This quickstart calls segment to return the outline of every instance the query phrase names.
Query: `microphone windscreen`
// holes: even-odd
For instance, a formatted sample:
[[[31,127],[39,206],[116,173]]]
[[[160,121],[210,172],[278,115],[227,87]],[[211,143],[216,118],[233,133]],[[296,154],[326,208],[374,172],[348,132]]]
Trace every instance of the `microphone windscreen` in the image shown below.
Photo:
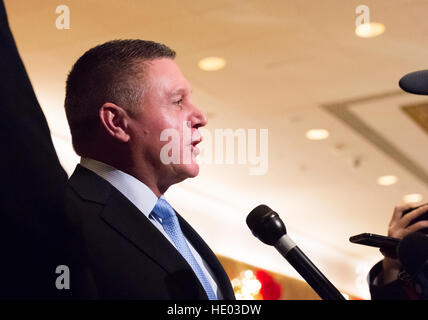
[[[263,220],[266,215],[273,211],[271,208],[266,205],[262,204],[253,209],[248,215],[246,219],[246,222],[249,228],[252,229],[256,226]]]
[[[414,275],[424,264],[428,259],[428,236],[420,232],[416,232],[408,235],[403,238],[400,243],[397,250],[398,252],[398,257],[403,267],[409,274]]]
[[[259,205],[250,212],[246,219],[246,222],[253,234],[263,242],[269,245],[275,245],[282,236],[286,234],[286,229],[284,224],[277,213],[267,206],[265,205]]]
[[[422,95],[428,95],[428,70],[420,70],[422,71],[418,71],[407,74],[400,79],[399,84],[400,88],[405,91],[410,93]]]

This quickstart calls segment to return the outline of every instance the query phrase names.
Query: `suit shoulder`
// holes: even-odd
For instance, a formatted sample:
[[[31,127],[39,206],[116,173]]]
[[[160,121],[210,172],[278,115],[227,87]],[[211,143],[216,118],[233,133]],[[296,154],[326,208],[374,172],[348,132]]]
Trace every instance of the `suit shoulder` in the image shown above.
[[[90,170],[78,165],[72,175],[68,181],[67,186],[67,194],[70,198],[74,196],[86,201],[95,202],[102,204],[105,204],[109,196],[112,189],[112,185],[107,181]]]

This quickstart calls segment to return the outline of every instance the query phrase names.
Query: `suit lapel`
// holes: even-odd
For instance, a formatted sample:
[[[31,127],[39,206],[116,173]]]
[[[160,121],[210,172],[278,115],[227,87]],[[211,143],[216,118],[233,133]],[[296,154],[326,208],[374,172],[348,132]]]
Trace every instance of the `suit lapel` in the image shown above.
[[[163,268],[170,273],[186,267],[186,261],[179,255],[171,244],[135,206],[118,191],[113,190],[100,216],[107,223],[114,229],[125,237],[141,250],[151,257]]]
[[[198,292],[197,296],[191,297],[194,299],[208,298],[200,282],[187,262],[171,243],[165,237],[131,202],[115,189],[114,188],[100,217],[105,220],[110,226],[129,240],[147,255],[151,257],[156,263],[171,275],[171,281],[175,283],[180,283],[184,290],[190,292]]]

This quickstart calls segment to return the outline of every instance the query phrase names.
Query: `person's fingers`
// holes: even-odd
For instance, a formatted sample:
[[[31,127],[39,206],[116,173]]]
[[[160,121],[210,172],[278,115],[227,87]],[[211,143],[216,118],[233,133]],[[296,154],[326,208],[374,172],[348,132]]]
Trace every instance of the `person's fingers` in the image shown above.
[[[405,211],[414,207],[414,204],[413,204],[407,203],[409,204],[400,205],[395,207],[393,213],[391,220],[389,224],[390,226],[395,222],[399,220],[400,220],[403,215],[403,211]]]
[[[424,213],[428,211],[428,204],[425,204],[419,207],[418,207],[405,215],[401,218],[401,223],[400,223],[403,227],[407,227],[411,222],[411,221]]]
[[[424,228],[428,228],[428,220],[424,220],[415,223],[411,225],[405,229],[407,235],[411,233],[416,232]]]

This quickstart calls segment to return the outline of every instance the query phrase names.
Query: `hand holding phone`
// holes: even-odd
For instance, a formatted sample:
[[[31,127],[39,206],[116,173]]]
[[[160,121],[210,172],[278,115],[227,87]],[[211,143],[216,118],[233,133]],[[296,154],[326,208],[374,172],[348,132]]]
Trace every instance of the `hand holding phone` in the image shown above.
[[[349,241],[353,243],[369,246],[380,248],[381,253],[385,256],[395,259],[397,256],[397,247],[400,242],[400,239],[369,233],[364,233],[356,235],[349,237]]]
[[[415,232],[412,230],[406,230],[411,226],[421,221],[428,221],[428,207],[424,208],[427,204],[424,204],[416,207],[407,208],[405,207],[410,205],[396,207],[391,221],[389,233],[397,234],[397,238],[370,233],[364,233],[352,236],[349,239],[350,242],[358,244],[380,248],[383,255],[394,259],[396,258],[396,249],[401,240],[402,236],[399,235]],[[415,217],[409,221],[405,222],[403,219],[408,213]],[[424,228],[417,231],[423,232],[428,234],[428,228]],[[425,210],[427,211],[421,213],[419,212]]]

